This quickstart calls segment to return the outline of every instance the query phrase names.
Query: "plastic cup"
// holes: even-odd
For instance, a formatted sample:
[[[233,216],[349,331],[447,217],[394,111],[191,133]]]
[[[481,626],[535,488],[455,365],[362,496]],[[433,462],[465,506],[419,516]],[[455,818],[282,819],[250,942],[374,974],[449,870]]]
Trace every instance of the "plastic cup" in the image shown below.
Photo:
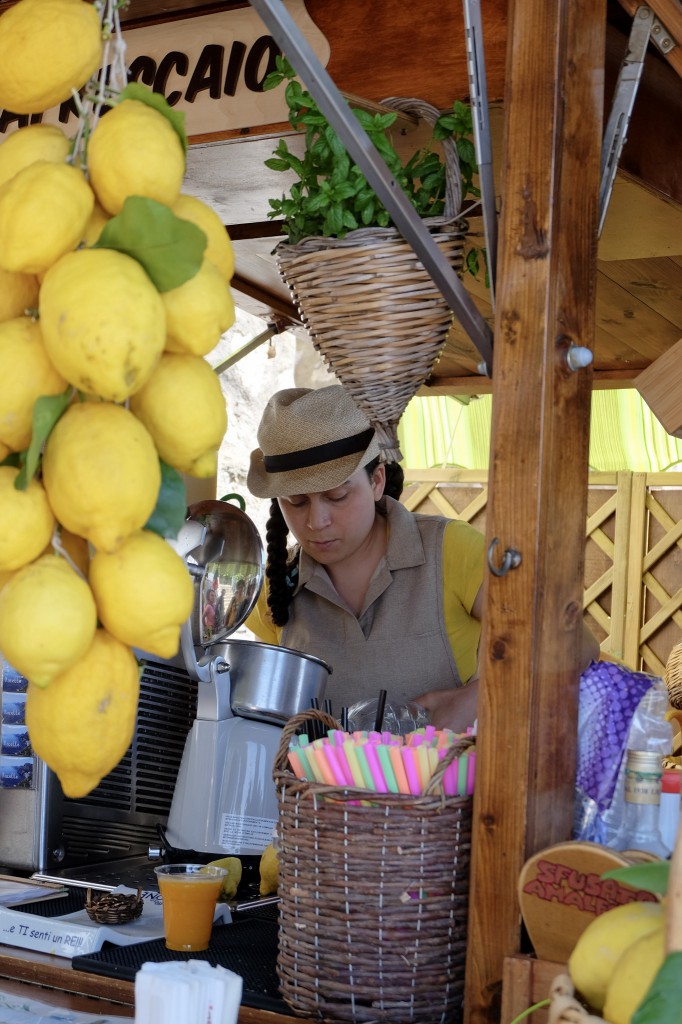
[[[162,899],[165,941],[167,949],[181,951],[198,951],[207,949],[210,941],[216,904],[227,869],[218,866],[184,863],[158,866],[155,870]]]

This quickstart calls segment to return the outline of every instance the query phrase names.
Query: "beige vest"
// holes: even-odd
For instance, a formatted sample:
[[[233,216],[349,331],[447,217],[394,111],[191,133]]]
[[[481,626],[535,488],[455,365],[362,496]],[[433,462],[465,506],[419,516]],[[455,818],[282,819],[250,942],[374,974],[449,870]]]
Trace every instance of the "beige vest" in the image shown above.
[[[321,658],[333,669],[325,691],[333,706],[333,713],[338,717],[341,707],[367,697],[377,697],[381,689],[387,689],[389,701],[400,704],[428,690],[461,685],[444,622],[442,564],[443,533],[448,520],[442,517],[414,515],[392,499],[386,499],[389,522],[388,551],[372,578],[361,614],[357,618],[338,595],[325,569],[302,552],[299,561],[299,587],[289,608],[289,621],[282,631],[281,644]]]

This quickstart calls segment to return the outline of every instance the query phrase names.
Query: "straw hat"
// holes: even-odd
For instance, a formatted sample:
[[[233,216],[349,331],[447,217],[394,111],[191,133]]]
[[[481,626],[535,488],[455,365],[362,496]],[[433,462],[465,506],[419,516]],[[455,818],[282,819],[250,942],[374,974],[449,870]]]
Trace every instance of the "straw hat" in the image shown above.
[[[341,385],[333,385],[315,390],[295,388],[282,390],[274,394],[265,407],[257,433],[259,447],[252,452],[247,480],[247,485],[251,493],[260,498],[267,498],[319,492],[335,488],[380,454],[379,444],[367,419]]]

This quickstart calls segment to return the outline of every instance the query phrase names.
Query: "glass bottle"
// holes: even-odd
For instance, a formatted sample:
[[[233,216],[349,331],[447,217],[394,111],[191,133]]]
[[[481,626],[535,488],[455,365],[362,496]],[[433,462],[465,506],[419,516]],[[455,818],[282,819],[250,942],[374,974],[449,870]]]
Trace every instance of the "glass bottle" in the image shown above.
[[[646,851],[662,859],[668,858],[672,852],[664,844],[660,830],[660,805],[662,770],[661,754],[649,751],[628,750],[626,757],[624,799],[622,820],[613,845],[615,849],[623,851],[632,849]]]

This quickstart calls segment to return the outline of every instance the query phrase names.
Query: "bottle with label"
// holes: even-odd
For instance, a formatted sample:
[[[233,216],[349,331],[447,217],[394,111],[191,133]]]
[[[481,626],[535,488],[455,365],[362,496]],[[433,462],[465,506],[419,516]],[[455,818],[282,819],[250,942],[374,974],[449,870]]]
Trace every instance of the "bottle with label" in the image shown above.
[[[626,757],[623,814],[613,847],[618,850],[643,850],[663,859],[670,857],[671,850],[664,844],[660,830],[660,811],[661,781],[663,772],[660,753],[648,751],[628,750]]]

